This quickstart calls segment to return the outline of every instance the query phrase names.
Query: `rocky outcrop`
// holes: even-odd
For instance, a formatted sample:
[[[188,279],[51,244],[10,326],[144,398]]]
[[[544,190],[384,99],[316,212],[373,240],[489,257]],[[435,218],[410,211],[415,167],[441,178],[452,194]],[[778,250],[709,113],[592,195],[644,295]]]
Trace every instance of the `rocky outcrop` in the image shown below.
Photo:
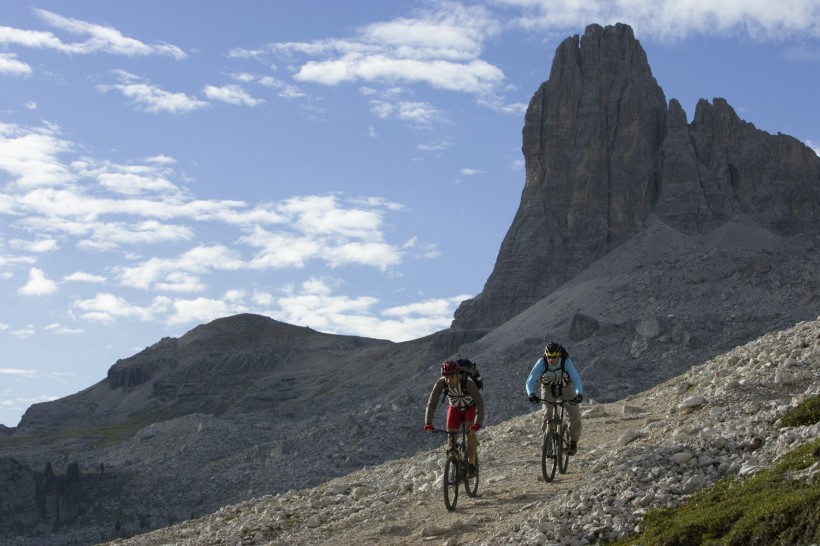
[[[707,233],[738,214],[746,214],[777,235],[788,236],[808,232],[817,233],[820,216],[820,160],[812,150],[790,136],[766,134],[740,119],[724,99],[699,102],[691,125],[677,100],[672,99],[667,107],[664,94],[653,77],[644,52],[628,25],[588,26],[583,37],[573,36],[559,44],[549,77],[532,98],[525,117],[522,149],[525,159],[525,184],[517,214],[503,241],[493,271],[479,295],[462,303],[454,315],[453,328],[488,329],[502,324],[552,292],[569,279],[643,229],[652,214],[684,233]]]
[[[87,517],[89,513],[106,513],[112,522],[117,518],[118,504],[116,500],[119,496],[124,482],[121,475],[105,475],[103,466],[82,470],[77,462],[68,463],[63,472],[55,472],[51,463],[47,463],[42,471],[34,470],[13,459],[0,458],[0,498],[2,502],[0,509],[0,542],[7,544],[8,538],[24,530],[27,535],[39,535],[48,536],[60,532],[63,528],[75,526],[79,516]],[[85,532],[83,542],[96,541],[101,536],[117,536],[112,524],[111,528],[103,530],[98,528]],[[56,539],[53,543],[60,543],[62,539]]]
[[[654,212],[675,228],[685,233],[707,233],[738,214],[747,214],[763,227],[779,235],[788,236],[808,232],[817,233],[820,216],[820,161],[812,150],[792,137],[781,134],[773,136],[740,119],[726,101],[718,98],[711,104],[704,100],[698,102],[692,123],[687,125],[684,111],[676,100],[670,101],[666,137],[659,155],[660,177]]]

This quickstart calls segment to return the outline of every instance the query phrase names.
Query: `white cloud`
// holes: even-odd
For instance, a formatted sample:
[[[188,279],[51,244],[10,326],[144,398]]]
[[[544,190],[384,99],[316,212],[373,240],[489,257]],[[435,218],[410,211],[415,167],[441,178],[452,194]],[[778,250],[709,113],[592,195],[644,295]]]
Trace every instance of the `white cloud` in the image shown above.
[[[200,100],[183,93],[174,93],[166,91],[156,85],[143,81],[135,75],[120,70],[114,71],[122,83],[107,85],[100,85],[96,88],[102,92],[106,92],[112,89],[118,90],[140,108],[146,111],[155,113],[164,112],[175,114],[185,113],[210,106],[209,102]]]
[[[41,239],[35,241],[26,241],[17,239],[9,241],[9,246],[13,248],[36,253],[42,253],[59,250],[59,246],[56,240],[49,238]]]
[[[4,368],[0,368],[0,375],[8,375],[32,378],[37,376],[37,370],[31,369]]]
[[[57,292],[58,288],[55,282],[47,278],[42,270],[38,268],[31,268],[29,271],[29,277],[27,283],[18,290],[19,294],[31,296],[48,295]]]
[[[50,33],[3,28],[8,29],[7,33],[0,32],[0,43],[5,41],[33,47],[50,48],[72,54],[87,54],[103,52],[118,55],[132,56],[167,55],[179,60],[187,57],[184,51],[173,45],[162,43],[150,45],[124,35],[116,29],[61,16],[55,13],[41,9],[35,9],[34,12],[46,23],[75,35],[89,36],[85,42],[66,44]]]
[[[27,30],[4,26],[0,26],[0,44],[11,45],[20,45],[25,47],[45,49],[46,48],[64,51],[68,50],[68,46],[62,42],[56,36],[49,32]]]
[[[433,243],[419,243],[417,237],[413,237],[404,244],[402,248],[413,251],[413,257],[416,259],[434,259],[440,257],[442,254],[438,246]]]
[[[58,156],[72,150],[72,144],[57,137],[59,131],[56,127],[47,125],[41,128],[26,128],[12,124],[0,123],[0,170],[5,171],[11,175],[18,186],[25,187],[50,186],[64,184],[72,179],[67,167],[59,161]]]
[[[92,322],[111,323],[120,318],[128,318],[143,321],[150,321],[167,310],[171,301],[165,297],[155,297],[150,306],[140,306],[131,304],[122,297],[109,293],[98,293],[94,298],[83,300],[77,299],[71,306],[81,311],[80,318]]]
[[[392,117],[418,125],[428,125],[434,122],[446,122],[447,119],[444,113],[440,110],[427,103],[405,101],[391,102],[383,100],[373,100],[371,103],[371,111],[380,118],[384,119]]]
[[[418,145],[415,147],[420,151],[426,153],[437,153],[442,152],[446,150],[452,146],[452,142],[448,140],[440,140],[432,142]]]
[[[257,83],[266,87],[277,90],[279,91],[278,96],[287,99],[300,98],[308,95],[297,86],[287,82],[268,76],[259,79]]]
[[[65,281],[79,282],[98,283],[105,283],[106,279],[105,277],[84,272],[78,271],[64,277]]]
[[[208,322],[217,318],[247,312],[248,308],[244,306],[241,302],[237,301],[236,294],[227,294],[223,299],[199,298],[188,300],[176,300],[173,304],[173,314],[168,317],[167,324],[172,325]]]
[[[136,196],[146,194],[157,194],[165,196],[179,195],[182,193],[179,187],[164,176],[171,173],[170,169],[164,168],[164,163],[158,163],[156,158],[150,158],[147,165],[121,165],[110,163],[88,163],[76,162],[75,167],[79,174],[85,177],[96,179],[99,184],[112,192],[128,196]]]
[[[18,60],[15,54],[11,53],[0,53],[0,75],[21,76],[29,76],[32,72],[31,67],[26,63]]]
[[[300,290],[277,299],[280,310],[276,318],[288,323],[307,326],[323,332],[402,341],[419,338],[431,332],[448,328],[452,320],[452,315],[458,304],[470,296],[458,296],[451,298],[431,300],[390,308],[379,316],[373,310],[380,303],[378,299],[366,296],[354,298],[341,295],[334,295],[331,286],[325,281],[314,278],[300,285]]]
[[[359,30],[355,36],[344,39],[332,39],[308,43],[302,42],[278,43],[271,46],[270,51],[289,59],[299,56],[308,57],[295,71],[294,80],[331,86],[361,81],[371,85],[376,84],[391,86],[397,83],[426,83],[433,88],[482,95],[492,95],[503,82],[504,74],[499,68],[481,59],[480,55],[485,41],[501,32],[500,24],[485,7],[451,2],[439,2],[434,9],[423,9],[416,12],[415,16],[370,24]]]
[[[35,328],[31,325],[26,325],[28,326],[22,328],[10,331],[11,335],[12,335],[20,339],[27,339],[35,334],[36,332]]]
[[[484,173],[484,171],[476,169],[466,168],[462,168],[459,172],[459,174],[466,176],[470,176]]]
[[[323,251],[323,256],[329,263],[331,267],[337,267],[354,264],[369,266],[374,266],[383,271],[401,263],[401,253],[395,246],[383,243],[371,242],[362,243],[358,242],[350,242],[330,247]]]
[[[44,330],[52,332],[61,335],[72,335],[81,334],[85,332],[83,329],[71,328],[61,325],[57,323],[53,323],[46,326]]]
[[[361,238],[381,240],[382,213],[378,209],[372,210],[365,210],[341,207],[338,199],[332,195],[312,195],[291,198],[284,201],[277,209],[287,217],[291,223],[307,234],[332,235],[354,238]]]
[[[619,0],[608,2],[578,2],[574,0],[494,0],[495,4],[522,9],[523,13],[517,22],[520,26],[532,30],[564,31],[572,28],[574,33],[591,22],[607,25],[622,22],[628,23],[640,37],[652,37],[660,39],[679,39],[695,35],[711,35],[742,34],[761,40],[778,40],[785,36],[795,37],[801,35],[813,37],[820,37],[820,5],[814,0],[786,0],[778,2],[731,0],[720,2],[705,2],[701,0],[665,0],[659,1],[637,0]]]
[[[181,282],[189,286],[198,285],[198,280],[189,274],[201,274],[214,270],[238,270],[243,268],[243,262],[239,253],[223,245],[196,247],[185,252],[177,258],[152,258],[137,266],[131,267],[117,266],[114,270],[123,285],[143,289],[156,288],[157,282],[166,287],[179,286]]]
[[[257,80],[257,76],[253,74],[244,72],[240,73],[231,74],[231,78],[237,81],[244,83],[249,83],[253,82]]]
[[[423,316],[446,316],[451,319],[454,307],[473,296],[464,294],[448,298],[443,298],[431,299],[400,306],[391,307],[382,312],[386,316],[408,317],[416,315]]]
[[[223,102],[234,105],[255,106],[265,103],[264,100],[254,98],[238,85],[228,85],[220,87],[209,85],[204,88],[203,92],[205,96],[212,100]]]
[[[247,264],[253,269],[268,269],[303,268],[309,260],[321,258],[323,245],[321,240],[284,232],[272,232],[257,226],[250,235],[241,237],[237,242],[259,249]]]
[[[466,63],[457,63],[439,60],[396,59],[380,55],[363,57],[356,55],[350,55],[341,58],[327,61],[310,61],[303,65],[294,76],[297,81],[311,82],[332,86],[344,83],[352,83],[360,80],[390,84],[397,82],[416,83],[426,83],[436,89],[477,94],[489,93],[504,80],[504,74],[500,69],[484,61],[476,60]]]

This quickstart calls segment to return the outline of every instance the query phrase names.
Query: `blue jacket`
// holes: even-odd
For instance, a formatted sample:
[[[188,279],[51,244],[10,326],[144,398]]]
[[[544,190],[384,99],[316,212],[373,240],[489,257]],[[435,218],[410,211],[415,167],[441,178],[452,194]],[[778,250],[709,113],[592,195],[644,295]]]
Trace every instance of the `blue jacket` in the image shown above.
[[[555,365],[551,366],[545,362],[545,360],[542,356],[534,365],[526,381],[526,390],[528,395],[535,393],[537,387],[540,381],[541,377],[544,373],[558,373],[560,369],[560,359],[556,361]],[[577,394],[583,394],[583,384],[581,378],[574,365],[571,359],[567,357],[564,364],[564,369],[575,387]]]

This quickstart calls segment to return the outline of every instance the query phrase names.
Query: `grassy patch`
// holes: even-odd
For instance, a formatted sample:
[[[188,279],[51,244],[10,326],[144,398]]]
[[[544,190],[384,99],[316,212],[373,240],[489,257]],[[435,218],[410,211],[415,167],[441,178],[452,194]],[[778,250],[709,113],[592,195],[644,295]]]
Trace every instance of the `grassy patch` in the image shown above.
[[[785,427],[808,426],[820,422],[820,397],[813,397],[801,403],[792,411],[782,418],[781,424]]]
[[[15,436],[0,439],[0,448],[24,445],[31,443],[49,443],[53,445],[58,445],[62,442],[79,438],[93,441],[101,445],[114,445],[128,439],[141,429],[153,423],[170,418],[166,416],[144,414],[137,416],[133,416],[125,421],[111,424],[91,425],[86,427],[72,428],[56,431],[34,432],[24,436]]]
[[[683,546],[708,545],[733,546],[818,544],[820,538],[820,481],[813,484],[789,479],[789,473],[805,469],[820,461],[820,438],[789,453],[776,465],[749,478],[729,477],[696,494],[685,504],[676,508],[651,511],[644,517],[644,533],[613,543],[613,546]]]

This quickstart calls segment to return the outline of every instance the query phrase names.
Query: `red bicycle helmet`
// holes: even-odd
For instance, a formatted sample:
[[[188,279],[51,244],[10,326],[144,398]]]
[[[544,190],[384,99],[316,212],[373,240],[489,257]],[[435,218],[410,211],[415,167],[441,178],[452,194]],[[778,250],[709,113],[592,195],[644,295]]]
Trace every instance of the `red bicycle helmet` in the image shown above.
[[[441,375],[444,376],[454,374],[459,372],[459,366],[457,362],[453,360],[449,360],[444,362],[441,366]]]

